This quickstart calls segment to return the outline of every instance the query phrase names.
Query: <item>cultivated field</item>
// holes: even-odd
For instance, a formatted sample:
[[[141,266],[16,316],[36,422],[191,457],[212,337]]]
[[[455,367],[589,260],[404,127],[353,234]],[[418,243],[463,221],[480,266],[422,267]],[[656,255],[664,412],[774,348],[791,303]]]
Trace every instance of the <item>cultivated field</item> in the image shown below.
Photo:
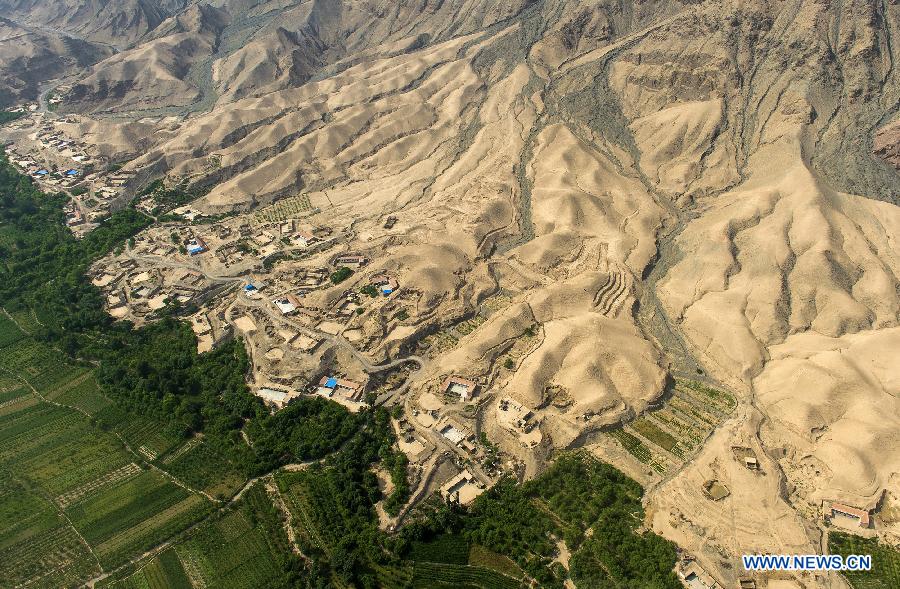
[[[714,428],[735,410],[736,402],[732,395],[695,381],[677,380],[672,395],[661,409],[648,412],[626,425],[609,431],[607,435],[615,439],[623,448],[640,461],[650,466],[659,473],[663,474],[685,462],[700,446]]]
[[[164,429],[154,421],[127,417],[100,390],[90,368],[69,363],[57,350],[32,338],[4,314],[0,313],[0,473],[0,586],[11,587],[27,582],[36,588],[76,585],[105,570],[110,570],[152,548],[205,517],[213,507],[206,497],[187,490],[150,467],[151,461],[185,443],[164,433]],[[226,469],[198,444],[191,452],[182,452],[181,460],[204,464],[208,486],[229,490],[240,485],[233,474],[225,479],[215,476]],[[32,319],[25,329],[38,325],[32,314],[13,314],[14,318]],[[90,420],[116,425],[114,431],[104,431]],[[182,470],[190,470],[190,462],[185,462]]]
[[[872,556],[872,572],[844,573],[847,579],[854,589],[886,589],[900,587],[900,554],[889,546],[872,539],[866,539],[851,535],[832,531],[829,535],[829,551],[833,554],[839,554],[845,557],[851,554],[859,555],[867,554]]]
[[[259,223],[267,223],[284,221],[290,219],[295,219],[304,216],[312,210],[310,200],[308,195],[303,195],[295,196],[282,199],[273,204],[261,209],[254,214],[254,220]]]
[[[279,581],[284,575],[284,562],[288,557],[287,540],[279,519],[260,482],[246,493],[236,507],[191,531],[189,535],[161,553],[138,564],[135,570],[123,573],[119,579],[111,578],[98,586],[118,589],[201,589],[279,586]]]

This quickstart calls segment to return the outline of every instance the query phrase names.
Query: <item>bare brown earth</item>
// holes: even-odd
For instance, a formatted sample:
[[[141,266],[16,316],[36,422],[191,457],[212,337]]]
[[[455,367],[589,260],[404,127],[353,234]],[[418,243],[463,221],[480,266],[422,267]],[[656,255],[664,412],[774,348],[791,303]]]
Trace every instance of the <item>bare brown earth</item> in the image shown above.
[[[162,106],[184,106],[199,100],[199,91],[185,80],[192,64],[212,54],[221,32],[231,18],[222,10],[203,4],[194,6],[160,23],[152,32],[149,38],[135,47],[118,53],[92,67],[90,73],[78,81],[67,94],[66,108],[81,113],[93,111],[147,109]]]
[[[653,529],[678,542],[724,583],[735,583],[743,552],[800,553],[821,550],[821,501],[831,499],[872,507],[883,494],[900,497],[900,417],[898,368],[900,176],[872,153],[892,154],[890,131],[875,132],[895,117],[900,94],[895,65],[899,10],[895,4],[860,0],[831,4],[809,1],[603,2],[448,0],[442,3],[340,2],[290,7],[307,28],[295,35],[269,17],[239,47],[220,55],[235,27],[220,33],[201,102],[209,108],[159,113],[140,122],[159,131],[125,169],[189,183],[206,194],[192,205],[208,213],[244,214],[280,199],[302,193],[320,210],[305,222],[346,232],[345,247],[371,257],[371,270],[396,274],[410,319],[401,325],[388,315],[368,317],[359,334],[379,361],[409,350],[426,334],[472,315],[490,300],[509,300],[473,332],[431,360],[421,379],[431,384],[450,372],[484,380],[489,391],[515,398],[544,417],[544,441],[531,455],[540,464],[554,449],[589,444],[602,429],[664,401],[667,376],[703,378],[736,394],[739,407],[683,468],[654,483],[647,498]],[[732,446],[753,447],[762,471],[753,473],[733,459]],[[499,362],[527,334],[533,343],[508,372],[499,371]],[[712,478],[728,486],[731,496],[712,502],[700,490]],[[307,304],[323,307],[340,296],[344,285],[312,294]],[[130,152],[147,135],[121,130],[115,137]],[[806,586],[843,587],[840,578],[804,578]],[[77,117],[74,127],[96,134],[98,123]],[[166,36],[134,51],[158,51]],[[877,532],[896,541],[897,530],[886,524]],[[170,106],[192,94],[173,89]],[[398,217],[393,229],[382,229],[387,215]]]
[[[66,35],[20,25],[3,17],[0,10],[0,107],[12,106],[26,100],[35,100],[39,94],[43,80],[55,78],[77,71],[109,54],[109,50],[101,46],[94,45]]]

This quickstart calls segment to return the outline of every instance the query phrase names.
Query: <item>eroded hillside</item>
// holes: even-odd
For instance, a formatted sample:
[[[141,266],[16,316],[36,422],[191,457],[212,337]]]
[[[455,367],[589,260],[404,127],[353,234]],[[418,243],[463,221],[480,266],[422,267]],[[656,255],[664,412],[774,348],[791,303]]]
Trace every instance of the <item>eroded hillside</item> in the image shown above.
[[[466,374],[499,398],[513,399],[541,417],[541,442],[532,447],[500,442],[535,475],[557,449],[587,446],[649,486],[650,526],[689,551],[722,582],[735,583],[740,553],[812,553],[822,549],[821,503],[834,500],[867,509],[900,499],[899,374],[892,361],[900,344],[900,218],[896,139],[898,7],[875,0],[835,2],[747,0],[614,2],[555,0],[344,1],[245,6],[233,1],[191,7],[159,25],[152,38],[99,63],[74,85],[69,111],[117,112],[116,120],[74,116],[68,131],[105,142],[104,151],[138,154],[123,167],[142,183],[159,177],[203,194],[191,206],[206,214],[245,216],[287,198],[302,196],[311,204],[304,222],[342,232],[342,250],[370,258],[372,271],[397,278],[406,320],[390,305],[350,319],[355,345],[377,364],[410,354],[425,337],[477,315],[485,304],[505,303],[422,366],[407,394],[415,396],[448,374]],[[669,401],[675,382],[691,379],[732,391],[737,406],[695,451],[662,475],[610,443],[603,431]],[[339,300],[347,285],[308,292],[304,305],[325,309]],[[760,468],[753,473],[735,460],[735,448],[752,449]],[[702,491],[708,481],[724,482],[731,495],[713,502]],[[477,414],[478,430],[504,440],[491,418]],[[805,578],[816,586],[844,586],[840,577]],[[885,517],[876,531],[896,539],[896,524]]]

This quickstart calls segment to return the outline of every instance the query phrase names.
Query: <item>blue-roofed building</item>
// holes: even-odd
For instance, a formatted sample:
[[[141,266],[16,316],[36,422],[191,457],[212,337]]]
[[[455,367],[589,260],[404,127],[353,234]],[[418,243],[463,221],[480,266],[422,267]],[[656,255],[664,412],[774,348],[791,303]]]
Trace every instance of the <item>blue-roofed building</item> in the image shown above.
[[[204,241],[201,238],[197,237],[190,240],[187,245],[187,249],[190,255],[196,255],[204,252],[208,249]]]
[[[64,172],[64,175],[68,177],[74,177],[79,175],[81,173],[77,170],[73,169],[69,169]]]
[[[245,291],[248,292],[256,291],[257,290],[256,286],[251,283],[249,284],[247,284],[244,288]]]
[[[317,394],[330,398],[337,392],[343,398],[354,401],[359,401],[362,395],[364,388],[362,384],[347,379],[334,377],[323,376],[320,380],[316,390]]]

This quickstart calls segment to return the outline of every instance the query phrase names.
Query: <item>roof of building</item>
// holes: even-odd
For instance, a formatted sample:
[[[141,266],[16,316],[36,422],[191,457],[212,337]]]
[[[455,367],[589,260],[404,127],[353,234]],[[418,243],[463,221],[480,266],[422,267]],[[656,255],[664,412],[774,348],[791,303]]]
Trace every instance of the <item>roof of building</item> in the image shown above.
[[[831,510],[839,512],[860,519],[860,527],[868,527],[870,523],[870,515],[868,511],[856,508],[837,502],[833,502],[831,505]]]
[[[466,388],[467,392],[471,393],[477,386],[474,381],[450,374],[442,383],[441,390],[445,392],[449,390],[454,385],[458,385]]]

